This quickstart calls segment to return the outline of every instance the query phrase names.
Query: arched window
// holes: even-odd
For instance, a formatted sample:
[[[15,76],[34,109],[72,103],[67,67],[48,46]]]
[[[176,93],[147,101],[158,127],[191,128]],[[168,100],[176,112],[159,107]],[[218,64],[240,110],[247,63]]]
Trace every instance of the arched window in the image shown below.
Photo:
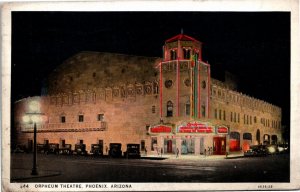
[[[184,48],[183,51],[184,55],[184,59],[190,59],[191,57],[191,49]]]
[[[272,142],[271,140],[271,144],[277,144],[277,139],[278,141],[277,136],[278,135],[272,135],[271,138]]]
[[[167,117],[172,117],[173,115],[173,103],[170,101],[168,101],[167,104]]]
[[[177,50],[170,50],[170,59],[172,60],[176,60],[177,58]]]
[[[246,140],[252,140],[252,134],[250,133],[244,133],[243,135],[243,139]]]
[[[256,136],[256,140],[259,145],[260,143],[260,131],[261,130],[257,129]]]

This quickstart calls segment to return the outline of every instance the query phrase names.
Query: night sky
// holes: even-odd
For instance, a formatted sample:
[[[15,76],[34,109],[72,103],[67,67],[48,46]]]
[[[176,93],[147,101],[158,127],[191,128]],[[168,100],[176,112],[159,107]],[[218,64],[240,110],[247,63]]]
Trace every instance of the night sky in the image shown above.
[[[250,96],[263,100],[281,107],[283,111],[283,124],[289,126],[290,94],[290,12],[284,12],[12,12],[12,102],[27,96],[41,95],[41,88],[45,77],[66,59],[81,51],[109,52],[145,56],[162,57],[162,47],[165,40],[180,33],[182,28],[184,33],[195,38],[203,43],[203,59],[211,64],[212,77],[224,81],[224,72],[228,71],[236,76],[239,81],[239,91]]]

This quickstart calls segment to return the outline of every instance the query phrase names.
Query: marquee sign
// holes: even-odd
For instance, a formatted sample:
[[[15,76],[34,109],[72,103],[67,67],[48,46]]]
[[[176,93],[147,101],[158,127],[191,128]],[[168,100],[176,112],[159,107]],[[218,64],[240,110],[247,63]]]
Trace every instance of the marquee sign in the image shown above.
[[[213,133],[214,131],[214,127],[210,125],[207,124],[209,123],[197,122],[189,122],[178,126],[177,131],[179,133]]]
[[[229,132],[227,127],[223,126],[220,126],[216,128],[216,132],[220,134],[228,134]]]
[[[163,125],[157,125],[155,126],[154,126],[150,128],[150,133],[171,133],[172,129],[172,128],[171,126]]]

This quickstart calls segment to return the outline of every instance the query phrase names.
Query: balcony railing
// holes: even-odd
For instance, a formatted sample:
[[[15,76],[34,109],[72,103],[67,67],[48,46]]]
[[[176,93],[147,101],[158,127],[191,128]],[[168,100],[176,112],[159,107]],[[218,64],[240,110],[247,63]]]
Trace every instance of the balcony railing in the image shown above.
[[[37,124],[37,132],[79,132],[98,131],[106,131],[107,129],[107,123],[103,121],[99,121],[101,122],[87,122],[67,123],[57,123],[41,124]],[[22,132],[33,132],[33,124],[22,124],[21,127]]]

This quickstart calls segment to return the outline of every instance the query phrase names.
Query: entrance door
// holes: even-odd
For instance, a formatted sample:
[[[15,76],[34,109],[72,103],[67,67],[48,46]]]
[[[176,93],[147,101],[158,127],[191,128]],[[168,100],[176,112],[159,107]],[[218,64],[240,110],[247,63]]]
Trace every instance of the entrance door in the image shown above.
[[[167,143],[167,151],[168,153],[172,153],[172,140],[168,140]]]
[[[213,140],[213,154],[218,155],[224,155],[226,152],[226,137],[214,137]]]

